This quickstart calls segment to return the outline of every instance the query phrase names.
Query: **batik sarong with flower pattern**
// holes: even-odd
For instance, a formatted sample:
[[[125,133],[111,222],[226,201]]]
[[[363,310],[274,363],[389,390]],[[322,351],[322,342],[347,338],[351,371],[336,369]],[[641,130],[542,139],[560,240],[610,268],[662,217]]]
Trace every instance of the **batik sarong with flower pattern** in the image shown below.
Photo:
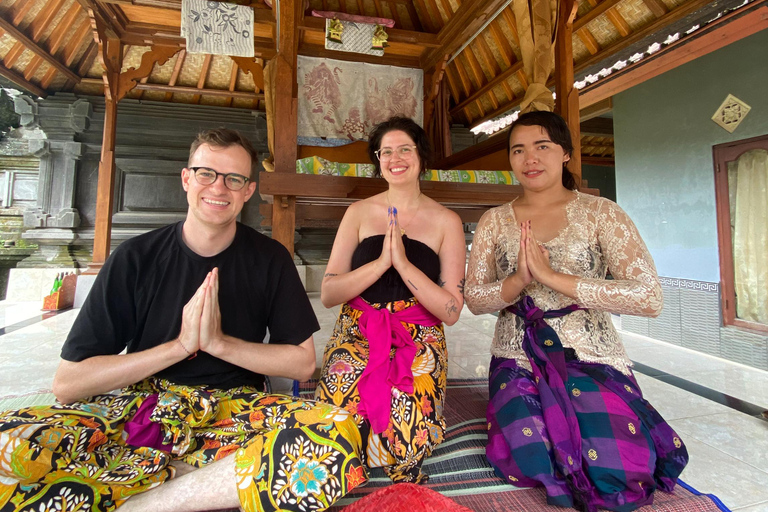
[[[416,348],[411,368],[413,376],[413,391],[409,393],[392,386],[389,423],[381,434],[375,434],[370,423],[358,410],[361,402],[359,384],[369,360],[370,347],[368,338],[361,333],[360,319],[364,312],[347,304],[343,304],[332,335],[325,349],[320,380],[315,393],[315,399],[342,407],[355,414],[364,442],[364,462],[370,467],[382,467],[393,481],[422,483],[429,477],[421,471],[422,462],[444,438],[446,425],[443,414],[447,375],[447,352],[443,324],[430,326],[400,322],[410,335]],[[385,308],[393,314],[419,305],[415,299],[369,305],[378,310]],[[395,358],[397,349],[392,348],[391,358]]]
[[[0,414],[0,511],[111,511],[133,495],[152,489],[176,474],[171,462],[178,460],[196,467],[201,467],[234,453],[238,494],[242,508],[247,511],[293,510],[298,511],[323,510],[368,478],[359,457],[362,441],[354,418],[349,412],[327,404],[260,392],[250,386],[225,390],[177,385],[164,380],[151,378],[113,394],[101,395],[67,405],[38,406]],[[130,445],[125,427],[149,399],[157,402],[149,416],[159,431],[158,445],[167,446],[170,450]]]
[[[545,486],[548,504],[594,512],[599,509],[627,511],[652,503],[654,490],[672,491],[688,459],[686,448],[675,432],[643,397],[635,379],[608,365],[579,361],[572,349],[564,349],[558,335],[543,319],[566,315],[579,308],[575,306],[545,312],[536,307],[530,297],[526,296],[508,310],[524,319],[526,329],[523,346],[533,371],[522,367],[513,359],[493,357],[490,365],[487,457],[498,475],[514,485],[522,487]]]

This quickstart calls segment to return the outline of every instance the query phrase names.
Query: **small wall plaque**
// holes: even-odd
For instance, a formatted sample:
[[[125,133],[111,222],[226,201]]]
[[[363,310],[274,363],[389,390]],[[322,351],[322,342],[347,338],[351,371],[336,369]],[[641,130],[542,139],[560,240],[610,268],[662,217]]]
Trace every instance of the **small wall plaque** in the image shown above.
[[[729,94],[724,101],[713,115],[712,120],[731,134],[736,129],[751,109],[751,107],[731,94]]]

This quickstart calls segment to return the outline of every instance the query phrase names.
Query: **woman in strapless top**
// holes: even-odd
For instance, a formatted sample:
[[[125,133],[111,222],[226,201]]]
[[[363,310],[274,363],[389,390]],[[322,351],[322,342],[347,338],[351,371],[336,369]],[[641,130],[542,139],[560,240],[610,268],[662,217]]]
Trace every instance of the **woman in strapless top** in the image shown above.
[[[353,204],[347,210],[337,233],[321,288],[321,299],[326,308],[342,304],[335,329],[325,350],[321,376],[315,398],[344,408],[355,414],[361,430],[365,464],[369,467],[381,467],[394,482],[424,482],[428,477],[420,471],[422,462],[444,438],[445,426],[443,407],[447,376],[447,355],[443,324],[453,325],[457,320],[463,305],[465,242],[462,224],[458,215],[421,193],[418,179],[425,172],[430,153],[428,137],[422,128],[409,118],[395,117],[378,125],[370,135],[368,153],[375,167],[375,176],[382,176],[388,183],[387,191]]]

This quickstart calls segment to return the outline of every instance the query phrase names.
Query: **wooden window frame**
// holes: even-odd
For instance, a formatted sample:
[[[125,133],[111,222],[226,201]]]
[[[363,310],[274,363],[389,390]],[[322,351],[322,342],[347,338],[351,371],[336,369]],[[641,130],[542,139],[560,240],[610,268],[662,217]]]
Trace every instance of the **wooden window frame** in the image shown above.
[[[768,135],[755,137],[713,146],[713,156],[715,179],[716,213],[717,219],[718,243],[720,262],[720,281],[721,307],[724,326],[733,326],[763,334],[768,332],[768,324],[764,324],[743,320],[736,317],[736,303],[734,277],[734,264],[732,246],[732,237],[727,164],[738,159],[744,153],[753,149],[768,149]]]

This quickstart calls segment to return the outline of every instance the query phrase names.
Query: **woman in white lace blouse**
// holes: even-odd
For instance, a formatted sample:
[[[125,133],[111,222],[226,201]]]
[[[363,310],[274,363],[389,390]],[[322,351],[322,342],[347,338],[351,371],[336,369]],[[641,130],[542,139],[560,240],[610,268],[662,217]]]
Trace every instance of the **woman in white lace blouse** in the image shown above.
[[[545,486],[550,504],[610,509],[650,503],[654,489],[671,490],[688,457],[680,439],[644,399],[633,376],[629,360],[611,320],[610,313],[657,317],[662,307],[662,294],[653,261],[634,224],[618,205],[606,199],[580,193],[567,166],[573,149],[569,130],[562,117],[549,112],[531,112],[520,116],[508,131],[508,153],[512,169],[524,192],[511,202],[488,211],[478,222],[466,277],[465,302],[474,314],[499,312],[491,352],[488,417],[489,440],[487,455],[498,475],[517,486]],[[605,279],[609,270],[613,279]]]

